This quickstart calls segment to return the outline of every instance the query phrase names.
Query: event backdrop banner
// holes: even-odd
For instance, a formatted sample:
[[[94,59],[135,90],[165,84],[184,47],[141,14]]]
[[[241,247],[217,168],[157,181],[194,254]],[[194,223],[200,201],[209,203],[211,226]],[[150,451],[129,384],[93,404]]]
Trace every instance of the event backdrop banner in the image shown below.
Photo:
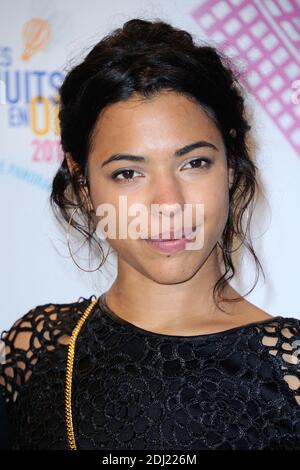
[[[1,299],[0,331],[4,329],[34,306],[50,302],[60,303],[77,301],[80,296],[98,295],[110,286],[116,274],[116,259],[114,253],[109,256],[104,268],[93,273],[80,271],[69,256],[65,231],[57,225],[49,205],[49,197],[52,179],[63,157],[60,141],[58,118],[58,90],[68,70],[82,59],[85,55],[102,37],[132,18],[161,19],[190,32],[196,41],[210,43],[228,55],[241,72],[241,79],[247,92],[247,104],[253,127],[253,156],[259,169],[262,195],[256,207],[251,229],[252,241],[265,273],[247,299],[272,314],[300,317],[299,284],[300,250],[299,246],[300,214],[300,0],[87,0],[83,2],[79,0],[0,0],[0,139],[1,271]],[[243,294],[248,291],[255,281],[255,271],[252,259],[245,253],[240,258],[237,276],[231,283]],[[88,255],[84,248],[77,261],[84,266]],[[91,269],[100,263],[96,252]]]

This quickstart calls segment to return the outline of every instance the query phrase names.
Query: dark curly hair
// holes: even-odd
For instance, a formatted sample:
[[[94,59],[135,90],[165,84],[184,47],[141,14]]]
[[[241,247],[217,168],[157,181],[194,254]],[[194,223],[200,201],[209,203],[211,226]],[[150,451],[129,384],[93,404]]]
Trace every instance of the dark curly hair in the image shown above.
[[[94,131],[101,112],[106,106],[129,98],[135,93],[146,99],[153,97],[162,90],[175,91],[199,103],[213,120],[221,133],[226,149],[228,167],[233,168],[234,180],[229,192],[230,207],[227,221],[222,236],[221,257],[224,263],[224,273],[214,286],[213,294],[215,301],[221,294],[226,284],[235,274],[235,268],[231,254],[243,244],[250,251],[255,261],[257,274],[255,284],[246,295],[252,291],[256,284],[261,265],[253,249],[249,228],[253,210],[255,196],[259,188],[256,176],[257,168],[250,157],[248,134],[251,128],[245,107],[244,91],[239,80],[242,72],[237,70],[229,58],[214,47],[204,42],[196,44],[189,32],[178,29],[161,20],[149,21],[136,18],[124,23],[123,27],[115,30],[98,42],[86,56],[82,62],[72,68],[67,74],[59,91],[59,117],[62,147],[64,154],[64,158],[53,180],[50,201],[52,208],[57,219],[64,224],[70,220],[70,212],[77,208],[83,219],[83,223],[73,220],[71,225],[85,236],[90,248],[92,240],[99,245],[102,255],[103,249],[100,241],[94,237],[95,229],[95,220],[82,197],[84,187],[88,198],[90,189],[87,171],[87,157],[93,145]],[[69,171],[66,158],[67,151],[71,153],[73,159],[77,164],[74,172]],[[245,210],[248,214],[246,228],[242,227]],[[238,248],[232,249],[236,239],[240,242]]]

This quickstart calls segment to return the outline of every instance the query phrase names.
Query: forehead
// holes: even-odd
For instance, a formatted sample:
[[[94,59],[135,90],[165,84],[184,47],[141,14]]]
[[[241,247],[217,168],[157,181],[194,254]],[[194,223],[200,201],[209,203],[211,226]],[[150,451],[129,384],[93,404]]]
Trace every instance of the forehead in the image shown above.
[[[147,98],[136,95],[127,100],[121,101],[108,106],[102,112],[95,127],[93,143],[95,147],[99,147],[103,149],[109,145],[110,150],[112,145],[124,143],[129,146],[146,145],[149,149],[164,145],[168,148],[180,146],[184,142],[197,138],[204,138],[222,146],[221,134],[213,120],[199,103],[184,95],[170,91],[164,91],[153,97]]]

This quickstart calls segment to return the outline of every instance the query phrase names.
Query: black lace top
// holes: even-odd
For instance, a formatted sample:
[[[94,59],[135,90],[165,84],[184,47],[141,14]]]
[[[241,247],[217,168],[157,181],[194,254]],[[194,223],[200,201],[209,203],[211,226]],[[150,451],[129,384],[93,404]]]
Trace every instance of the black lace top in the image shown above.
[[[150,449],[188,450],[205,449],[300,449],[300,320],[292,317],[277,317],[220,332],[194,336],[176,336],[147,331],[124,320],[108,309],[104,293],[87,319],[77,339],[74,363],[72,401],[75,440],[78,449]],[[14,449],[68,449],[65,416],[65,378],[68,340],[77,321],[95,296],[67,304],[46,304],[35,307],[15,323],[9,331],[1,333],[7,349],[6,361],[0,368],[0,390],[6,403],[7,413],[15,434]]]

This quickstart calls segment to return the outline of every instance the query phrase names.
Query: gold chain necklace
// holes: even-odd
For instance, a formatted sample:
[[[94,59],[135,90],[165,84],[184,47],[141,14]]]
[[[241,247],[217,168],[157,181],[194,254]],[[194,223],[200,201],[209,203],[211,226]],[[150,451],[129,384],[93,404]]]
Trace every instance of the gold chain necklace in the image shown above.
[[[90,314],[93,308],[97,304],[99,297],[92,301],[86,309],[83,314],[78,321],[72,333],[69,344],[68,349],[67,363],[66,370],[65,393],[65,411],[67,434],[69,445],[70,450],[77,450],[75,439],[73,426],[72,407],[72,388],[73,368],[75,352],[75,347],[77,338],[80,331],[86,320]]]

